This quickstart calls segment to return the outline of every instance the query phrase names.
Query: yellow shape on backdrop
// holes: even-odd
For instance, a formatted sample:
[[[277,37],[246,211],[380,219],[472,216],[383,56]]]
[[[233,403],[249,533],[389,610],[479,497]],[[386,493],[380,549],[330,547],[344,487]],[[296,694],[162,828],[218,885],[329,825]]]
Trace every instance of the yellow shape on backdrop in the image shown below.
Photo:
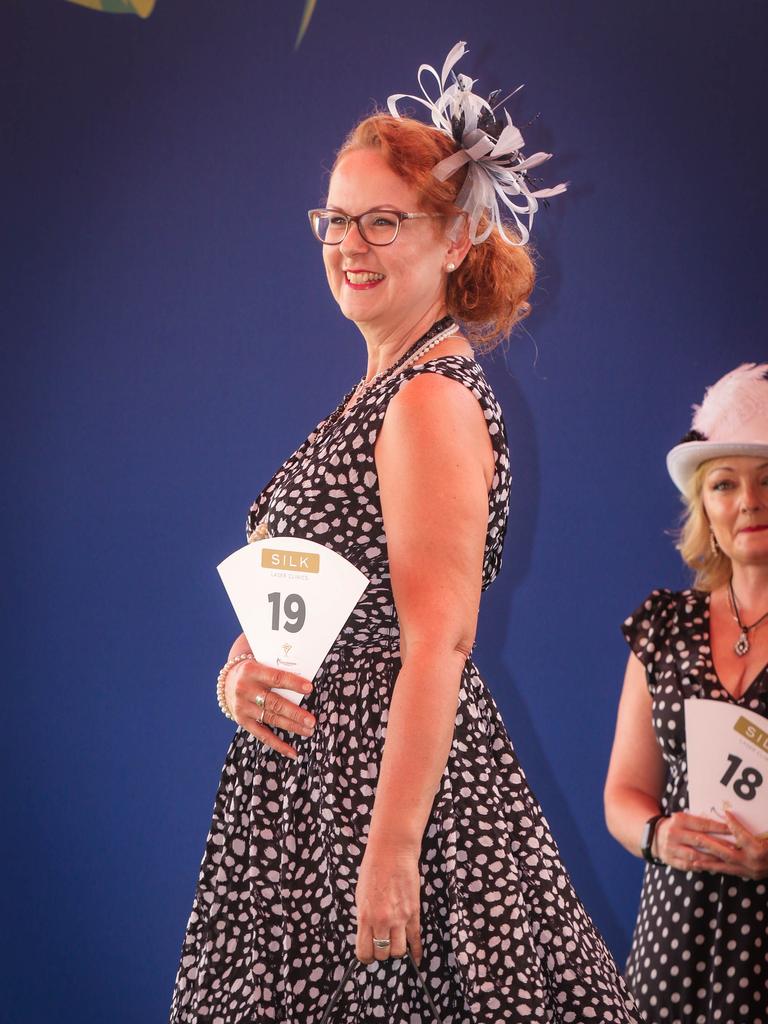
[[[297,37],[295,44],[295,50],[299,47],[306,32],[316,5],[316,0],[306,0],[305,6]]]
[[[136,14],[143,18],[147,18],[152,13],[156,0],[67,0],[71,2],[95,10],[111,13],[121,13]]]

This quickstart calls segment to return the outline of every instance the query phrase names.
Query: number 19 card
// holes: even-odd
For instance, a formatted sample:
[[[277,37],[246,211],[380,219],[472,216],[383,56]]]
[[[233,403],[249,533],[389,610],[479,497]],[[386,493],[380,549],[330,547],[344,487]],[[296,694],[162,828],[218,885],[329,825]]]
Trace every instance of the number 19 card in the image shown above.
[[[255,658],[260,662],[312,679],[369,583],[367,577],[340,554],[318,543],[301,538],[278,537],[255,541],[231,554],[217,568]],[[286,690],[274,691],[298,704],[302,698],[300,694]]]
[[[768,838],[768,719],[752,711],[724,701],[691,698],[685,701],[685,717],[688,775],[689,809],[694,814],[721,819],[724,806],[730,809],[749,830],[763,838]]]

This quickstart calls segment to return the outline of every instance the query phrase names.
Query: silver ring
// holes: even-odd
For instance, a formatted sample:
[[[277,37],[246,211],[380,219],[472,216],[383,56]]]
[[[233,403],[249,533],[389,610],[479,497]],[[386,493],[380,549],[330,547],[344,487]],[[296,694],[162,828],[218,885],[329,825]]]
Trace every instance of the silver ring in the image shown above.
[[[264,709],[266,699],[266,695],[262,694],[257,694],[254,698],[254,703],[258,706]]]
[[[260,717],[257,720],[258,724],[263,724],[266,708],[262,705]]]
[[[388,939],[378,939],[374,937],[373,940],[373,944],[376,948],[381,949],[386,949],[391,945],[391,941]]]

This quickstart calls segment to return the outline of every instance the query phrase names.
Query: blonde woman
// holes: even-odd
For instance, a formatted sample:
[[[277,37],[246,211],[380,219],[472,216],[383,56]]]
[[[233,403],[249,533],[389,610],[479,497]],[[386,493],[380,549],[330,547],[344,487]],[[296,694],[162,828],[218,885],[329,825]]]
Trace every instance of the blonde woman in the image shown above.
[[[768,1021],[768,842],[752,834],[735,815],[726,810],[723,821],[689,814],[684,701],[690,698],[730,702],[768,717],[768,365],[746,364],[731,372],[710,388],[695,413],[691,433],[667,455],[668,469],[686,504],[686,516],[678,547],[685,562],[695,571],[694,588],[680,592],[656,589],[622,628],[631,648],[605,792],[608,829],[633,855],[645,857],[646,865],[640,906],[626,971],[628,983],[647,1021],[686,1024],[759,1024]]]

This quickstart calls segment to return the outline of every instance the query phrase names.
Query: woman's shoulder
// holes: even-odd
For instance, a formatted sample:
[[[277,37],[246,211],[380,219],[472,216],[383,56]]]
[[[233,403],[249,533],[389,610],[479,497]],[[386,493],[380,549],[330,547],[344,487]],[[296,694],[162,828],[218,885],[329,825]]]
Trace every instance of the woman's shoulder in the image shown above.
[[[693,612],[707,597],[706,593],[692,588],[677,590],[661,587],[652,590],[630,616],[625,621],[625,626],[640,619],[652,618],[659,619],[667,619],[682,612]]]
[[[707,592],[690,587],[677,590],[665,587],[657,587],[650,592],[639,607],[647,605],[660,607],[683,606],[696,604],[708,598]]]
[[[474,357],[457,354],[439,356],[409,368],[397,384],[395,394],[403,399],[412,401],[416,404],[432,402],[439,415],[441,402],[455,402],[458,408],[463,405],[468,410],[475,403],[479,406],[490,434],[501,442],[506,439],[502,409],[480,365]],[[471,403],[467,403],[467,397],[471,398]]]
[[[672,637],[676,637],[683,630],[704,620],[707,596],[704,592],[689,588],[678,590],[658,588],[651,591],[642,603],[621,624],[622,633],[633,651],[644,660],[646,656],[657,651],[660,644]]]
[[[410,367],[394,385],[389,408],[388,421],[395,419],[410,429],[422,427],[429,430],[448,431],[460,429],[463,424],[488,425],[495,419],[492,410],[496,409],[491,393],[483,388],[482,380],[473,367],[474,360],[458,355],[446,355]]]
[[[411,367],[400,377],[399,387],[411,382],[441,378],[447,378],[463,385],[482,403],[491,403],[497,407],[496,398],[481,365],[474,356],[457,352],[433,357]]]

